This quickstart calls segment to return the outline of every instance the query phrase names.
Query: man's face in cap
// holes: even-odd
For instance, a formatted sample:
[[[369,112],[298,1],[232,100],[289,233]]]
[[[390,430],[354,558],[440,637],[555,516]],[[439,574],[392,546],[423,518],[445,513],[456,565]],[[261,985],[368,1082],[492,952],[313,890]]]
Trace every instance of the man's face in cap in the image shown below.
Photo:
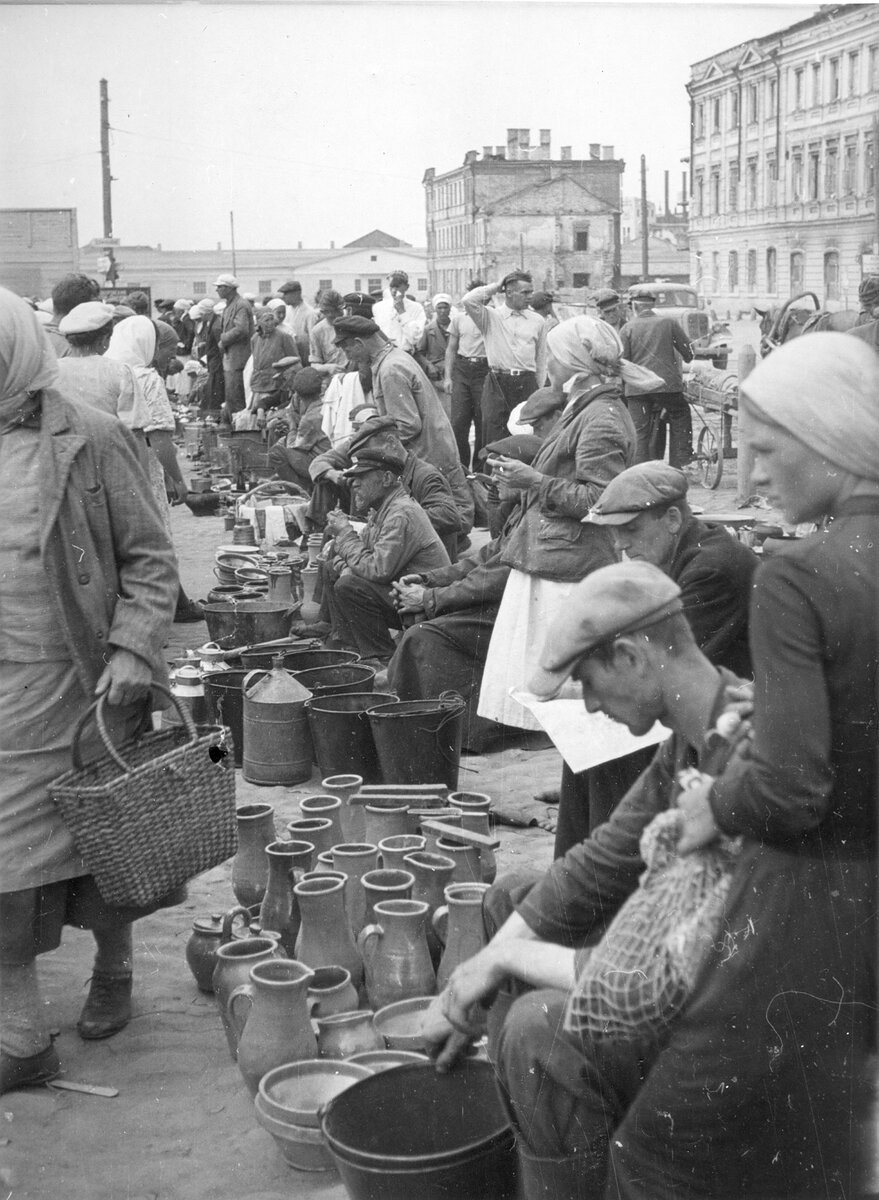
[[[347,337],[338,343],[346,356],[350,366],[358,369],[369,365],[370,361],[369,353],[362,339],[355,337]]]
[[[218,284],[215,289],[217,294],[221,300],[227,300],[234,294],[236,289],[224,284]]]
[[[366,513],[370,508],[379,505],[386,492],[395,483],[395,478],[392,472],[377,468],[367,472],[351,476],[349,482],[352,497],[356,510],[361,513]]]
[[[627,559],[645,561],[664,570],[670,565],[682,526],[683,518],[680,509],[673,505],[664,511],[644,510],[628,523],[611,527],[617,553]]]
[[[602,656],[592,654],[580,661],[572,675],[582,685],[584,705],[589,713],[602,712],[616,722],[626,725],[633,735],[641,736],[649,732],[655,722],[664,716],[661,687],[646,643],[640,637],[625,637],[617,640],[613,645],[609,661]]]

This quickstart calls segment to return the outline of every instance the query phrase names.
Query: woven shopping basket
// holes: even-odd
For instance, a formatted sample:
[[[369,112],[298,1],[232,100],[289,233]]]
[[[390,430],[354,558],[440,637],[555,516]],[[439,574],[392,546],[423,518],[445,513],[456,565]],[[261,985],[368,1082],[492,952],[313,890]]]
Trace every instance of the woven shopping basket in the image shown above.
[[[116,749],[104,723],[104,696],[88,709],[75,730],[72,749],[73,768],[49,784],[49,792],[103,898],[114,905],[145,907],[156,902],[187,880],[229,859],[236,851],[235,776],[229,756],[217,751],[227,737],[222,726],[198,732],[189,713],[165,687],[153,685],[172,700],[184,725],[146,733]],[[79,745],[83,731],[93,713],[107,754],[83,764]]]

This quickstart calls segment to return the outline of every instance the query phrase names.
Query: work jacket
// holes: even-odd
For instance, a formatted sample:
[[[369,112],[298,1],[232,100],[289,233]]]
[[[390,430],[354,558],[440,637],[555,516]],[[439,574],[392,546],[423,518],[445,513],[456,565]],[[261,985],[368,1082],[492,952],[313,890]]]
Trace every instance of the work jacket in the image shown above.
[[[229,299],[221,315],[222,331],[218,340],[223,353],[223,370],[242,370],[251,356],[251,340],[254,329],[252,307],[248,301],[237,294]]]
[[[336,554],[353,574],[376,583],[388,585],[405,574],[414,574],[449,565],[448,555],[423,510],[406,492],[401,484],[384,498],[378,509],[371,509],[362,537],[351,527],[336,536],[334,546]]]

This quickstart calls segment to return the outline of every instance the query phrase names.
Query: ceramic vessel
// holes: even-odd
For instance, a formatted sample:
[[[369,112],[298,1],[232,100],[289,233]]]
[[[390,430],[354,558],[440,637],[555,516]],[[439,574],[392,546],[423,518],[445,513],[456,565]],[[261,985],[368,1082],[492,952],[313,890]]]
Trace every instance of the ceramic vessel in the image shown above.
[[[314,972],[308,988],[308,996],[311,1017],[315,1020],[340,1012],[350,1011],[356,1008],[358,1001],[357,993],[352,983],[350,972],[339,966],[318,967]]]
[[[313,843],[304,841],[274,841],[266,847],[265,853],[269,863],[269,878],[267,888],[260,910],[259,921],[262,928],[276,931],[279,935],[281,944],[289,957],[293,959],[300,925],[300,916],[294,889],[298,871],[299,876],[311,866],[314,853]]]
[[[462,829],[488,837],[490,833],[490,819],[488,811],[472,810],[464,810],[462,814]],[[478,850],[482,883],[493,883],[497,873],[497,864],[494,849],[487,847],[482,847]]]
[[[268,880],[268,862],[265,856],[265,847],[276,839],[273,807],[265,802],[241,806],[236,811],[238,834],[238,849],[232,861],[232,889],[238,902],[245,907],[261,904]]]
[[[438,842],[441,836],[428,830],[423,830],[427,843],[424,849],[431,853],[442,853],[438,847]],[[461,811],[457,809],[451,809],[448,813],[442,817],[442,824],[460,827],[462,816]]]
[[[237,1062],[251,1095],[255,1095],[262,1077],[274,1068],[285,1063],[315,1058],[316,1041],[309,1017],[307,1001],[307,989],[314,973],[301,963],[287,958],[261,962],[250,969],[250,982],[233,989],[227,1001],[229,1019],[238,1039]]]
[[[312,843],[314,847],[313,860],[316,860],[318,854],[331,849],[336,842],[334,836],[333,821],[327,818],[310,816],[297,818],[288,822],[286,829],[288,836],[292,839],[299,839]],[[313,869],[314,862],[309,869]]]
[[[321,1057],[345,1059],[356,1053],[384,1048],[384,1042],[373,1026],[373,1014],[371,1010],[354,1010],[335,1014],[317,1020],[318,1032],[318,1044]]]
[[[381,1036],[388,1049],[403,1050],[418,1052],[423,1050],[424,1044],[421,1029],[424,1014],[432,1002],[432,996],[421,996],[390,1004],[375,1013],[373,1020],[374,1027]]]
[[[409,818],[409,804],[390,807],[366,805],[363,809],[365,824],[365,840],[377,844],[384,839],[394,836],[408,834],[410,825]]]
[[[432,853],[425,851],[416,851],[404,857],[404,867],[412,872],[414,879],[411,899],[426,902],[429,912],[426,928],[428,946],[434,966],[438,967],[441,958],[443,946],[433,925],[433,914],[445,901],[444,889],[451,883],[455,865],[454,860],[445,855]]]
[[[386,869],[397,869],[408,870],[404,862],[406,856],[417,851],[424,851],[426,844],[426,839],[420,835],[410,834],[402,834],[384,838],[378,844],[379,851],[382,867]]]
[[[482,883],[482,865],[479,847],[465,845],[443,837],[439,837],[436,842],[437,852],[453,859],[455,866],[452,879],[453,883]]]
[[[425,926],[429,908],[423,902],[397,899],[381,901],[375,904],[376,923],[367,925],[358,936],[358,945],[364,961],[366,989],[370,1004],[376,1009],[398,1001],[431,994],[435,991],[436,977],[426,941]]]
[[[364,874],[361,880],[366,899],[366,924],[376,922],[375,904],[383,900],[392,899],[410,899],[415,877],[410,871],[404,870],[378,868]]]
[[[267,960],[279,957],[279,943],[274,939],[262,937],[252,937],[244,939],[235,940],[220,946],[217,951],[217,962],[213,978],[214,993],[232,1059],[237,1060],[237,1037],[228,1015],[228,999],[235,988],[249,982],[249,973],[252,967]]]
[[[342,802],[337,796],[323,795],[314,795],[303,798],[299,805],[301,816],[305,818],[321,818],[330,820],[332,824],[332,838],[330,845],[336,845],[346,840],[342,834],[341,815]]]
[[[362,961],[354,942],[345,908],[345,881],[332,876],[321,876],[304,879],[295,886],[294,891],[298,902],[301,920],[300,934],[297,945],[297,959],[315,970],[321,967],[339,966],[348,971],[355,989],[359,987],[363,977]]]
[[[346,893],[346,903],[349,922],[352,932],[356,937],[366,922],[366,899],[361,876],[378,867],[378,850],[375,844],[363,842],[337,844],[332,851],[333,870],[344,872],[348,877]]]
[[[222,918],[217,914],[209,917],[196,918],[192,923],[192,932],[186,946],[185,955],[187,963],[194,977],[199,990],[213,995],[213,973],[216,966],[216,953],[223,940],[223,929]]]
[[[461,963],[474,956],[487,942],[482,913],[482,902],[489,885],[478,883],[453,883],[445,888],[445,905],[438,908],[433,915],[433,927],[444,947],[437,975],[437,989],[442,990],[454,969]]]
[[[352,798],[357,796],[363,784],[362,776],[354,774],[339,774],[323,779],[321,785],[324,792],[341,800],[340,820],[344,840],[348,842],[365,840],[365,821],[362,805],[351,803]]]

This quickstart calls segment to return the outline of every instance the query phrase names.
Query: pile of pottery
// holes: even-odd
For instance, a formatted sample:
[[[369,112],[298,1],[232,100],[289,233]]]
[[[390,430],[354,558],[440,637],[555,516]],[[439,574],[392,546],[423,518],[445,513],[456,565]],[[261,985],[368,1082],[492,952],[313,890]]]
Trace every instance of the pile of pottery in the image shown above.
[[[431,785],[365,788],[358,776],[323,779],[322,793],[302,799],[299,817],[287,824],[284,837],[278,837],[272,806],[262,802],[238,808],[239,848],[232,864],[232,887],[238,904],[222,917],[197,918],[185,952],[199,988],[215,996],[230,1051],[255,1102],[256,1119],[277,1141],[289,1165],[309,1171],[333,1168],[318,1127],[318,1109],[340,1091],[366,1075],[424,1058],[420,1027],[423,1012],[455,967],[485,945],[481,900],[495,872],[494,841],[489,832],[490,797],[477,793],[448,793]]]

